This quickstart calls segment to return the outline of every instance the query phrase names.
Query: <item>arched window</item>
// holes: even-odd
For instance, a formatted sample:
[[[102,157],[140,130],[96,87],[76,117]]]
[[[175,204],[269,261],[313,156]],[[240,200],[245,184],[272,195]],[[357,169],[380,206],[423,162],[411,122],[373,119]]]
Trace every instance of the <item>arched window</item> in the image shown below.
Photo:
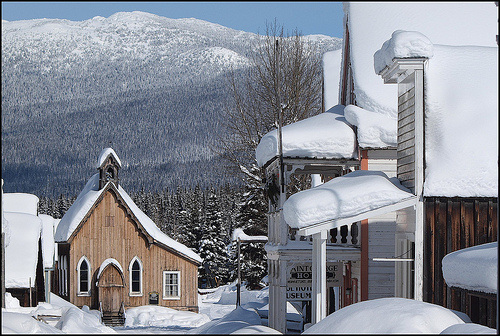
[[[131,262],[129,266],[130,282],[130,295],[133,296],[141,296],[142,294],[142,272],[143,270],[142,263],[139,258],[135,257],[134,257]]]
[[[82,257],[79,262],[77,267],[78,275],[78,295],[86,296],[90,295],[90,264],[88,260],[85,256],[82,256]]]

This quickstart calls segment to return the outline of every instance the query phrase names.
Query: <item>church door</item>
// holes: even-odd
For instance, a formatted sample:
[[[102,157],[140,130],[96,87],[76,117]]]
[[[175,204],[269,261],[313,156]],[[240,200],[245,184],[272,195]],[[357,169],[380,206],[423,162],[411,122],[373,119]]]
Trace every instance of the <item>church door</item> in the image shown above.
[[[123,301],[124,295],[124,290],[123,275],[113,264],[109,264],[104,270],[100,277],[98,282],[99,292],[99,299],[102,304],[103,312],[108,313],[116,313],[120,311],[121,305]]]

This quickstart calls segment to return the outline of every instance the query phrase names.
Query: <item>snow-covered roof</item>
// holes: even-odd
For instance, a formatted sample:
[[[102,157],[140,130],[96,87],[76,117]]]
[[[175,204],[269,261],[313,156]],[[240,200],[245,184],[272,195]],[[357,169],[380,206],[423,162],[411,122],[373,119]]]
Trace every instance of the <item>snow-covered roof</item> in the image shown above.
[[[54,265],[55,247],[54,232],[54,228],[58,220],[55,219],[51,216],[45,214],[41,214],[38,216],[41,220],[42,226],[41,232],[42,244],[42,250],[43,264],[44,268],[52,268]]]
[[[317,187],[299,192],[293,195],[284,203],[283,210],[285,220],[290,227],[300,229],[327,221],[333,221],[354,216],[373,210],[398,203],[404,200],[414,199],[414,195],[400,184],[396,178],[389,179],[385,173],[377,171],[364,171],[358,170],[331,180]]]
[[[234,229],[234,230],[232,234],[232,241],[237,241],[238,239],[243,242],[248,241],[254,241],[252,242],[258,241],[267,242],[268,238],[267,236],[250,236],[245,233],[241,228]]]
[[[373,55],[396,30],[417,31],[424,35],[435,44],[496,46],[496,40],[498,21],[498,10],[494,3],[478,2],[361,2],[343,3],[349,31],[351,64],[357,105],[367,110],[385,114],[395,117],[397,113],[397,85],[384,85],[382,78],[374,73]]]
[[[355,135],[353,130],[346,121],[343,115],[344,106],[338,105],[323,113],[319,114],[283,127],[282,129],[283,153],[284,157],[316,158],[337,159],[350,159],[357,158],[357,153],[355,143]],[[277,134],[277,130],[274,130],[264,135],[256,149],[256,158],[259,166],[263,166],[270,160],[279,154]]]
[[[397,118],[390,116],[366,110],[354,105],[347,105],[344,110],[344,114],[347,121],[351,124],[357,126],[357,136],[359,146],[363,148],[382,148],[397,147]]]
[[[150,236],[158,242],[169,247],[178,252],[196,261],[201,262],[201,257],[191,249],[169,237],[161,231],[151,219],[141,210],[137,206],[120,185],[117,189],[111,181],[99,191],[99,174],[94,174],[90,179],[71,207],[69,209],[58,224],[55,236],[55,240],[59,242],[67,241],[104,191],[109,187],[113,187],[124,201],[142,226]]]
[[[323,54],[323,59],[324,97],[324,107],[326,111],[340,103],[339,99],[341,71],[342,49],[337,49],[339,50],[329,51]]]
[[[31,277],[31,284],[34,288],[36,273],[36,269],[38,258],[38,243],[42,228],[42,222],[39,217],[28,213],[12,212],[4,212],[4,215],[9,224],[10,234],[10,243],[5,249],[5,284],[6,288],[29,288]]]
[[[39,199],[36,195],[25,193],[4,193],[2,199],[4,211],[9,212],[14,212],[25,213],[37,216],[37,210]]]
[[[490,293],[497,293],[498,280],[498,242],[492,242],[463,249],[447,254],[442,261],[442,268],[443,276],[448,286],[452,286],[475,291]]]
[[[425,74],[425,156],[426,164],[424,188],[424,196],[498,197],[498,47],[458,47],[439,45],[434,45],[434,56],[429,60]]]
[[[102,264],[100,265],[99,270],[97,276],[97,280],[99,280],[102,273],[107,266],[111,264],[116,266],[121,272],[122,276],[124,273],[123,269],[121,265],[116,259],[112,258],[106,258],[108,259],[104,260]]]
[[[98,159],[97,168],[100,168],[103,164],[109,155],[112,155],[116,160],[119,166],[121,167],[121,162],[115,151],[111,148],[107,147],[109,148],[104,148],[101,152]]]
[[[378,75],[386,67],[392,65],[394,58],[431,58],[433,55],[434,45],[427,37],[419,32],[398,30],[393,32],[391,38],[383,43],[382,48],[375,52],[374,57],[374,65],[375,71]]]

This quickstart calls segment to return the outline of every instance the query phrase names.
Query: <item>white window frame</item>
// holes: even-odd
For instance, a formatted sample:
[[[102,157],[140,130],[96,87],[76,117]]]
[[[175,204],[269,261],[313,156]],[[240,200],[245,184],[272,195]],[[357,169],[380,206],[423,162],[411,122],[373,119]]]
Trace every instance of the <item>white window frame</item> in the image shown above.
[[[143,264],[141,260],[136,255],[131,261],[129,265],[129,283],[130,285],[129,296],[143,296]],[[139,277],[139,285],[140,289],[139,292],[133,292],[132,285],[132,268],[135,261],[137,261],[139,265],[139,272],[140,270]]]
[[[181,272],[179,271],[163,271],[163,280],[162,284],[163,290],[162,288],[163,294],[163,299],[166,300],[180,300],[181,286]],[[177,286],[178,290],[177,292],[178,296],[166,296],[166,292],[165,290],[166,284],[165,282],[167,273],[168,274],[177,274]]]
[[[91,271],[91,264],[88,258],[84,255],[80,259],[77,265],[77,296],[91,296],[91,285],[92,281],[91,276],[92,272]],[[80,281],[81,269],[81,265],[84,260],[87,264],[88,268],[87,272],[88,272],[87,276],[88,282],[88,291],[83,292],[80,287],[81,283]]]

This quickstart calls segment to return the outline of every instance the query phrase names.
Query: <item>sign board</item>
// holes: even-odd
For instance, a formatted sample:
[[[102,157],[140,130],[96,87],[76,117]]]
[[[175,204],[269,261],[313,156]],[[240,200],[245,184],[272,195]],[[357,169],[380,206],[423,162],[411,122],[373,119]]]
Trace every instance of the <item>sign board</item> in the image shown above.
[[[152,305],[158,305],[159,301],[159,296],[158,292],[150,292],[148,293],[149,297],[149,304]]]
[[[312,262],[299,263],[292,264],[287,273],[287,300],[294,301],[307,301],[312,300]],[[326,274],[327,280],[327,287],[336,287],[341,286],[341,282],[343,274],[343,262],[328,262]]]

